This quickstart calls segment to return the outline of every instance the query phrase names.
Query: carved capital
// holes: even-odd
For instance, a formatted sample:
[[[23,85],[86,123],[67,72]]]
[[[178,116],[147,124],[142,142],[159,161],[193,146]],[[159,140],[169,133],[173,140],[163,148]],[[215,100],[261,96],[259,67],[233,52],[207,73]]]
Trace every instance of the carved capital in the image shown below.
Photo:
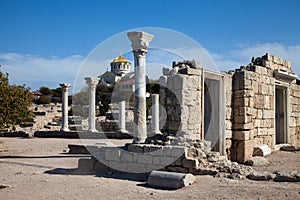
[[[141,50],[147,52],[148,46],[149,48],[149,43],[153,38],[154,36],[148,33],[143,32],[139,31],[134,31],[136,32],[131,32],[127,33],[127,35],[130,40],[132,44],[131,44],[133,51],[137,50]]]
[[[99,82],[100,78],[98,78],[86,77],[85,79],[87,84],[91,89],[95,89],[97,86]]]
[[[63,84],[59,84],[64,92],[68,92],[68,91],[71,86],[71,84],[67,83],[61,83]]]

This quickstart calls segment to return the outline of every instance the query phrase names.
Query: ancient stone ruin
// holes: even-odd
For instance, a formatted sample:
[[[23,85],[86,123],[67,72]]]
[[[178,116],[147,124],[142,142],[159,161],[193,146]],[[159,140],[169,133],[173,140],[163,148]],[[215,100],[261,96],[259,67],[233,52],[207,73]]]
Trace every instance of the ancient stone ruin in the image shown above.
[[[156,106],[159,98],[159,104],[166,110],[166,123],[157,131],[157,124],[160,116],[155,113],[153,125],[156,135],[148,137],[146,122],[145,97],[145,77],[146,55],[149,44],[153,36],[143,32],[129,32],[128,36],[132,43],[135,62],[135,100],[133,142],[119,148],[108,145],[94,145],[85,147],[92,153],[92,159],[80,159],[79,168],[90,170],[142,173],[160,169],[168,171],[198,174],[212,174],[220,176],[230,176],[239,177],[250,173],[251,169],[237,164],[236,162],[244,163],[253,156],[254,149],[261,147],[261,151],[277,150],[282,144],[300,145],[300,85],[296,75],[292,71],[290,62],[269,54],[257,58],[253,58],[251,64],[229,72],[216,72],[204,69],[198,61],[173,62],[173,70],[164,69],[163,74],[160,78],[160,94],[153,98]],[[122,131],[126,130],[124,126],[124,119],[120,119],[122,123]],[[93,120],[93,116],[90,116],[89,120]],[[94,106],[92,101],[90,107]]]

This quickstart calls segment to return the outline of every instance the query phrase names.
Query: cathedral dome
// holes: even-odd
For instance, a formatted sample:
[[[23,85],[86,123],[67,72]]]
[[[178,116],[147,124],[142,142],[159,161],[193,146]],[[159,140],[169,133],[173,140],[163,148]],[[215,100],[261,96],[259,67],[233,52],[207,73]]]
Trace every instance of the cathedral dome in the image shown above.
[[[120,56],[116,58],[111,62],[114,63],[122,62],[126,63],[130,63],[126,58],[120,55]]]

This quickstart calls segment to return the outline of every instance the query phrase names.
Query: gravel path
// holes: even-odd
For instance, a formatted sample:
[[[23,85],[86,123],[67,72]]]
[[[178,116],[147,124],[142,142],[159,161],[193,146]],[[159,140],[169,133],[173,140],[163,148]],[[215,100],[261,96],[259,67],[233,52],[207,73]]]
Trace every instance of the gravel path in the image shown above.
[[[196,182],[192,185],[182,189],[174,191],[164,190],[157,190],[144,186],[145,177],[133,176],[122,176],[99,174],[74,174],[73,169],[77,167],[78,159],[87,155],[72,155],[64,153],[67,149],[67,144],[81,144],[81,140],[77,139],[33,138],[26,139],[16,138],[0,138],[0,199],[98,199],[165,199],[272,199],[300,199],[300,183],[295,183],[261,182],[246,180],[235,180],[219,178],[214,178],[210,176],[197,176]],[[279,169],[300,170],[300,154],[288,152],[276,152],[269,156],[271,163],[268,167],[255,167],[259,170],[266,170],[270,171]],[[117,141],[111,140],[112,143],[120,145],[129,141]]]

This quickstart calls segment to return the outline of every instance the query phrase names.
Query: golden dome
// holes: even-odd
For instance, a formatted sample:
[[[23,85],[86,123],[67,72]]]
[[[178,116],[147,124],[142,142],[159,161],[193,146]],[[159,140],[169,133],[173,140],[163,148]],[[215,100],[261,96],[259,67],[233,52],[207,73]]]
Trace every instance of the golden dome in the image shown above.
[[[122,62],[129,63],[129,61],[124,57],[120,55],[120,56],[116,58],[111,62],[113,63]]]

